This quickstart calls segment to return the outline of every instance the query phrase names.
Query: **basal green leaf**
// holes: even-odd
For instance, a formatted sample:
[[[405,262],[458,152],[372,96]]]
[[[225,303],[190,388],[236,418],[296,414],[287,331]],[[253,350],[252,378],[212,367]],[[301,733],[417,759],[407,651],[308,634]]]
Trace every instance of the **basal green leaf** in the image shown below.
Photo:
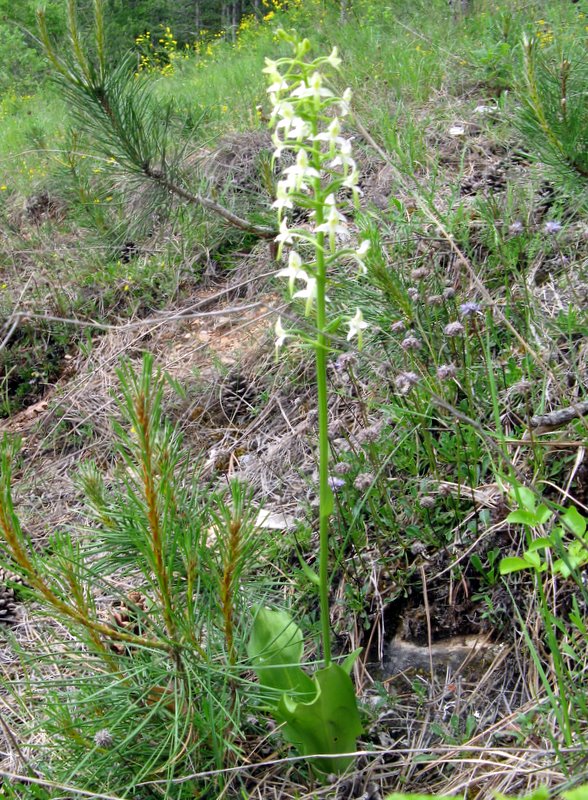
[[[565,527],[577,536],[582,537],[585,535],[587,526],[587,521],[585,517],[579,513],[575,507],[570,507],[566,511],[561,520]]]
[[[286,612],[267,608],[260,608],[256,615],[247,648],[248,655],[261,684],[276,691],[287,692],[298,697],[310,698],[314,696],[315,688],[312,681],[300,666],[303,653],[303,636],[301,630]]]
[[[501,560],[499,567],[501,575],[505,575],[530,568],[531,566],[528,562],[519,557],[506,557]]]
[[[356,749],[356,741],[362,730],[354,688],[349,675],[338,665],[333,664],[316,672],[313,678],[316,693],[312,702],[297,702],[292,697],[284,696],[278,710],[278,715],[285,724],[283,730],[285,736],[296,748],[302,756],[325,754],[327,757],[311,761],[314,767],[323,772],[342,772],[354,761],[352,757],[336,757],[339,753],[351,752]]]

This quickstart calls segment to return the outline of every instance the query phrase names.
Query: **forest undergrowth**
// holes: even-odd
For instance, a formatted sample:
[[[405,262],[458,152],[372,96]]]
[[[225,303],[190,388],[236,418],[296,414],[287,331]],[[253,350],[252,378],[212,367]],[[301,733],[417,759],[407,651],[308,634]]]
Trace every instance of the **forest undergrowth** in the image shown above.
[[[182,48],[164,24],[159,39],[138,30],[126,58],[109,52],[107,5],[96,1],[93,12],[68,0],[67,33],[40,15],[36,53],[17,63],[43,65],[40,88],[15,84],[0,102],[0,230],[0,451],[0,798],[382,798],[399,793],[488,798],[501,795],[578,800],[586,796],[588,736],[588,464],[586,460],[588,289],[587,11],[581,3],[475,2],[451,9],[444,3],[305,0],[266,4],[257,18],[244,16],[234,36],[207,34]]]

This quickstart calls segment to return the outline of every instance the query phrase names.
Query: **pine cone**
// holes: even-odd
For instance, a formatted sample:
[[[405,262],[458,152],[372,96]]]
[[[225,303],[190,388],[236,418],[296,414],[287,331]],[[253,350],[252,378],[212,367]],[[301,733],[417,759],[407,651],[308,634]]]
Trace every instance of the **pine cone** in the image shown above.
[[[21,576],[10,571],[3,567],[0,567],[0,591],[5,586],[10,585],[15,592],[15,595],[18,599],[19,587],[28,587],[26,582]]]
[[[144,595],[137,591],[133,591],[128,594],[128,599],[120,602],[116,604],[116,609],[112,612],[114,627],[134,635],[141,636],[143,632],[144,623],[143,616],[148,610],[147,601]],[[111,648],[116,652],[122,655],[125,650],[125,645],[121,642],[114,641]]]
[[[256,392],[255,388],[248,378],[238,372],[233,372],[228,375],[221,388],[220,398],[222,409],[229,420],[240,414],[247,414],[256,398]]]
[[[0,585],[0,624],[11,625],[16,623],[18,615],[18,603],[17,603],[14,589],[5,585]]]

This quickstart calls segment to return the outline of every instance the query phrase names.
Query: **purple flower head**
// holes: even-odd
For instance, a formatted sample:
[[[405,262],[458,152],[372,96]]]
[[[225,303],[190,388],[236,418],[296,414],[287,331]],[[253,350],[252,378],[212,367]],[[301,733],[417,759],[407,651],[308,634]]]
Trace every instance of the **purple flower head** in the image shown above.
[[[412,301],[414,301],[418,300],[419,294],[418,289],[415,287],[410,287],[407,289],[407,293],[409,297]]]
[[[399,392],[404,395],[408,394],[413,387],[420,381],[419,375],[413,372],[403,372],[398,375],[395,380],[395,384]]]
[[[395,321],[391,326],[391,331],[394,333],[401,333],[405,331],[406,327],[404,321],[400,320]]]
[[[448,380],[452,379],[456,377],[457,371],[456,366],[451,363],[449,364],[444,364],[439,366],[437,370],[437,377],[441,380]]]
[[[544,233],[552,235],[557,234],[562,229],[562,225],[557,221],[547,221],[544,226]]]
[[[445,326],[444,331],[445,335],[449,337],[458,337],[463,333],[465,329],[462,323],[455,321],[450,323]]]
[[[481,307],[479,303],[473,302],[467,302],[459,305],[459,311],[461,318],[471,316],[475,314],[481,314]]]
[[[517,235],[523,232],[524,228],[523,224],[520,220],[516,220],[509,226],[508,230],[511,235]]]
[[[443,298],[446,299],[452,299],[454,298],[456,293],[454,288],[452,287],[446,287],[443,291]]]
[[[333,476],[329,476],[328,481],[330,489],[335,492],[342,488],[345,484],[345,481],[341,478]]]
[[[422,346],[421,341],[413,335],[409,335],[402,341],[401,346],[405,351],[415,350],[419,350]]]

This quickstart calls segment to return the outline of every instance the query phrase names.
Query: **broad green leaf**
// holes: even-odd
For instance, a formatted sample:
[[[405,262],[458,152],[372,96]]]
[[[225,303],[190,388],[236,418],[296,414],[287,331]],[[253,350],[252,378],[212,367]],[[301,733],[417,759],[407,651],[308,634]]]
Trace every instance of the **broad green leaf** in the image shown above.
[[[302,756],[326,754],[325,758],[312,760],[312,765],[320,771],[330,773],[343,771],[353,762],[353,757],[336,757],[339,753],[352,752],[356,749],[356,740],[362,731],[354,688],[349,675],[338,665],[332,664],[325,668],[316,672],[313,678],[316,693],[312,702],[298,702],[293,698],[285,695],[281,700],[278,711],[278,718],[285,723],[283,730],[285,737],[294,745]]]
[[[505,520],[510,523],[517,523],[532,526],[539,524],[535,514],[531,512],[521,509],[519,509],[510,513]]]
[[[301,630],[286,612],[267,608],[260,608],[256,615],[247,648],[248,655],[261,684],[277,691],[300,695],[307,699],[314,696],[315,688],[310,678],[300,667],[303,653],[303,636]]]
[[[541,556],[536,552],[525,551],[523,555],[523,559],[533,568],[539,571],[542,565]]]
[[[501,575],[505,575],[530,568],[531,566],[528,562],[519,557],[514,556],[512,557],[506,557],[501,559],[499,567]]]
[[[553,547],[553,543],[551,539],[546,537],[539,537],[531,542],[526,552],[535,552],[539,550],[546,549]]]
[[[511,495],[522,508],[529,512],[533,513],[535,510],[535,493],[531,490],[523,486],[517,485],[512,488]]]
[[[553,513],[546,505],[542,504],[536,509],[535,516],[537,520],[537,524],[545,524],[549,519]]]
[[[570,507],[566,511],[561,520],[565,527],[578,537],[582,537],[585,535],[587,526],[587,519],[579,513],[575,507]]]

